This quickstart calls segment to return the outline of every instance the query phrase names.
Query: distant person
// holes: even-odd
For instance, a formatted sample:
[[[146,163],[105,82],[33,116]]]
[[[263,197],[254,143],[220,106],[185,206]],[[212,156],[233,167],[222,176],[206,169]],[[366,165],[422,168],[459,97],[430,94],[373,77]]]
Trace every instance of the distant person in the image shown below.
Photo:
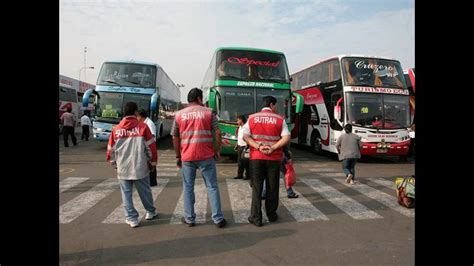
[[[156,140],[156,127],[152,120],[148,117],[148,112],[144,109],[139,109],[137,117],[138,121],[142,122],[146,124],[150,130],[154,140]],[[156,180],[156,167],[149,167],[153,170],[150,170],[150,186],[154,187],[154,186],[158,185],[158,184]]]
[[[238,167],[237,176],[233,178],[236,179],[241,179],[246,180],[250,179],[249,176],[249,158],[244,158],[243,159],[245,150],[247,147],[247,143],[244,141],[243,136],[243,126],[246,122],[247,121],[244,115],[239,115],[237,119],[237,123],[239,127],[237,129],[237,143],[235,147],[236,152],[237,150],[238,162]],[[245,172],[245,178],[244,175],[244,170]]]
[[[147,113],[145,109],[140,109],[138,112],[137,118],[139,122],[142,122],[146,124],[150,130],[152,134],[154,139],[156,140],[156,127],[153,121],[149,118]],[[150,186],[152,186],[152,187],[157,185],[157,176],[156,169],[155,167],[151,167],[152,169],[149,176],[150,180]]]
[[[84,140],[84,137],[87,142],[89,137],[90,128],[92,125],[90,118],[88,116],[88,112],[84,112],[83,116],[81,118],[82,131],[81,140]]]
[[[75,132],[74,132],[76,124],[77,123],[74,114],[71,113],[72,109],[67,107],[67,111],[61,116],[61,122],[63,130],[63,134],[64,144],[65,147],[69,147],[68,140],[68,136],[71,135],[71,138],[74,146],[78,145],[77,144],[77,140],[75,136]]]
[[[355,167],[357,159],[361,158],[360,150],[361,146],[360,137],[357,135],[352,133],[352,125],[347,123],[344,127],[345,134],[341,135],[338,139],[336,143],[336,147],[338,152],[339,160],[342,160],[342,164],[343,170],[346,175],[346,183],[353,185],[355,180]]]
[[[154,206],[151,189],[148,176],[151,168],[156,167],[158,157],[155,142],[150,130],[144,123],[140,123],[135,116],[137,111],[137,104],[133,102],[127,102],[124,107],[124,117],[119,124],[114,127],[109,139],[106,158],[111,164],[116,166],[120,186],[121,190],[122,200],[126,216],[125,222],[133,228],[139,226],[139,215],[133,204],[132,196],[133,192],[133,186],[135,186],[141,201],[146,211],[145,219],[148,220],[154,219],[158,215]],[[112,154],[114,159],[112,161]]]
[[[287,145],[283,149],[283,156],[280,167],[280,178],[283,178],[285,181],[285,175],[287,170],[286,167],[286,163],[291,163],[292,161],[292,154]],[[286,188],[286,183],[285,185],[285,189],[286,189],[288,198],[297,198],[300,196],[294,192],[291,186],[287,189]],[[266,182],[264,181],[262,193],[262,199],[266,200]]]

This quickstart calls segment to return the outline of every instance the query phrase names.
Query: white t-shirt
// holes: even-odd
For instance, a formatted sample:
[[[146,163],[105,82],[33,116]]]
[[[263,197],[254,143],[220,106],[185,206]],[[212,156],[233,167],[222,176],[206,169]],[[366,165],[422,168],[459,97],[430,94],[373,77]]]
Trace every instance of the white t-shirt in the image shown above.
[[[238,145],[241,146],[245,146],[248,144],[244,141],[243,137],[244,133],[243,126],[240,126],[238,130]]]
[[[147,117],[144,122],[145,123],[146,123],[149,128],[151,132],[155,137],[157,136],[156,133],[156,126],[152,120]]]
[[[81,125],[85,125],[92,126],[91,122],[88,116],[84,115],[81,117]]]

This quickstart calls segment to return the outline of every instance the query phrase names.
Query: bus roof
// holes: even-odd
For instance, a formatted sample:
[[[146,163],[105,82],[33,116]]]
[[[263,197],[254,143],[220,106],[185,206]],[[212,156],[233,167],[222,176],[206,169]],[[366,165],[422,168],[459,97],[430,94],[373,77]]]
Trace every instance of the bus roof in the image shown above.
[[[284,55],[282,52],[273,50],[263,49],[258,48],[240,47],[220,47],[216,49],[216,52],[222,50],[240,50],[249,51],[266,52],[275,53]]]
[[[158,64],[151,62],[144,61],[128,60],[106,60],[108,61],[104,61],[104,63],[129,63],[134,64],[151,65],[156,66],[161,68]]]
[[[385,57],[377,56],[372,56],[357,54],[345,54],[341,55],[337,55],[326,58],[315,63],[311,65],[298,70],[289,75],[291,76],[307,69],[314,66],[319,64],[330,60],[337,59],[341,60],[343,58],[348,57],[352,57],[371,58],[378,59],[393,60],[398,61],[397,59]]]

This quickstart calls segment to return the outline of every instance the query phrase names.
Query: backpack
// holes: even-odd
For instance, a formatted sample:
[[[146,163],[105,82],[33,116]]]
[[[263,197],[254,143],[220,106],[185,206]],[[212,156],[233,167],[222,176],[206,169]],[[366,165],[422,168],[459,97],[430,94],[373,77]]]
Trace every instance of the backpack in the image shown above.
[[[403,206],[408,208],[412,208],[415,207],[415,178],[413,177],[400,177],[395,180],[397,195],[397,197],[398,203]]]

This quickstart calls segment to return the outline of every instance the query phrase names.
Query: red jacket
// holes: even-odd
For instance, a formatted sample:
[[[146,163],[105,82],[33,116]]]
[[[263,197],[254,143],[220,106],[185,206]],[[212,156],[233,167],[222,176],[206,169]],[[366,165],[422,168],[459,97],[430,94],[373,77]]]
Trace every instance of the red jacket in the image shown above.
[[[176,122],[179,128],[179,134],[181,141],[181,161],[189,161],[206,160],[214,157],[215,154],[213,145],[212,122],[212,112],[210,108],[198,105],[191,105],[179,111],[175,115]]]
[[[278,142],[281,138],[281,134],[282,132],[284,119],[279,115],[269,110],[263,110],[250,116],[249,117],[248,122],[252,139],[258,143],[270,146]],[[276,150],[269,155],[265,155],[256,149],[250,146],[250,160],[262,160],[281,161],[282,157],[282,149],[280,148]]]
[[[144,123],[140,123],[135,116],[125,116],[118,125],[114,127],[110,136],[108,144],[106,157],[107,161],[111,161],[111,155],[114,155],[115,160],[117,167],[117,175],[119,179],[132,180],[137,180],[149,176],[149,164],[156,165],[158,160],[155,139],[147,125]]]

